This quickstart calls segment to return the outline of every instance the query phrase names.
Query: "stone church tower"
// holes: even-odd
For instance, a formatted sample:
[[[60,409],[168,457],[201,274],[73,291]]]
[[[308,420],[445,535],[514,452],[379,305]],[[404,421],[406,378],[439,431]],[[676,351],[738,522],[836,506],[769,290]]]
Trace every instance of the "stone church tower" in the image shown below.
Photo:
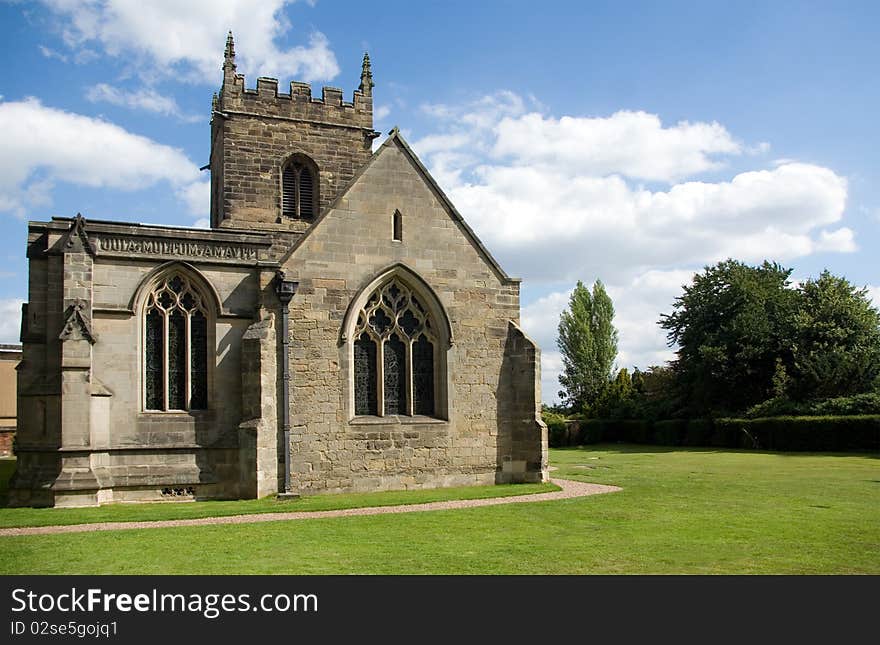
[[[28,224],[29,296],[22,317],[23,358],[18,373],[18,467],[10,486],[13,503],[68,506],[161,499],[249,498],[284,492],[303,494],[547,480],[547,433],[540,419],[540,351],[519,329],[519,280],[509,277],[491,256],[396,130],[373,154],[372,79],[369,57],[364,57],[359,88],[348,103],[341,90],[327,87],[314,99],[309,85],[292,81],[289,93],[279,93],[277,79],[258,78],[253,90],[237,72],[232,34],[227,38],[221,91],[213,99],[211,127],[211,230],[61,218]]]
[[[260,77],[256,82],[256,90],[246,89],[244,76],[236,74],[234,45],[231,34],[227,40],[223,70],[223,85],[213,104],[211,136],[211,221],[213,227],[245,228],[302,232],[367,162],[372,154],[372,141],[379,135],[373,130],[372,89],[373,85],[369,57],[364,57],[360,88],[354,94],[352,102],[343,101],[343,91],[324,86],[321,99],[312,98],[309,84],[291,81],[288,94],[279,95],[278,79]],[[302,199],[299,216],[284,212],[284,168],[302,168],[312,177],[311,192]]]

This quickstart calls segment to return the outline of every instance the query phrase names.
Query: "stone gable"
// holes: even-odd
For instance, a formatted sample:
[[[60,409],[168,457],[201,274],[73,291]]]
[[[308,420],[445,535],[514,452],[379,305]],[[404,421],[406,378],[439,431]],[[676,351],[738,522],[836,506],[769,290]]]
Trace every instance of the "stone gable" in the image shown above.
[[[285,275],[300,282],[299,292],[290,305],[292,343],[292,422],[295,429],[291,452],[296,484],[300,489],[343,490],[494,483],[506,462],[523,461],[503,452],[513,428],[503,407],[509,398],[497,395],[508,360],[505,353],[511,326],[519,323],[519,281],[507,277],[485,253],[471,232],[458,221],[404,143],[394,137],[375,156],[371,163],[304,237],[284,263]],[[445,414],[441,420],[421,421],[401,417],[391,420],[354,418],[352,408],[350,343],[342,340],[350,303],[378,276],[397,267],[404,280],[417,276],[425,282],[449,317],[453,343],[446,351]],[[540,451],[530,469],[521,464],[522,479],[542,479]],[[394,212],[402,214],[402,242],[391,239]],[[541,427],[536,421],[534,388],[531,397],[532,428],[540,445]]]

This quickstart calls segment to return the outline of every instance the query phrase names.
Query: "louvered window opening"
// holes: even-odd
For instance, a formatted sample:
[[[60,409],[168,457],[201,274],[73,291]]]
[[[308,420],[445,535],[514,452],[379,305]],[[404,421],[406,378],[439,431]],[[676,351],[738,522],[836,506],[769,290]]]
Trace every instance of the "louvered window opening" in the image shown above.
[[[435,349],[438,345],[431,316],[415,294],[403,283],[395,278],[384,283],[372,293],[359,313],[354,336],[354,386],[355,414],[380,416],[403,415],[435,416]]]
[[[282,211],[284,216],[300,219],[311,219],[315,216],[316,204],[315,177],[310,169],[301,163],[293,162],[285,167],[282,174]]]
[[[144,408],[150,411],[176,411],[207,409],[208,338],[207,311],[198,292],[185,276],[176,274],[158,282],[147,298],[144,320]]]

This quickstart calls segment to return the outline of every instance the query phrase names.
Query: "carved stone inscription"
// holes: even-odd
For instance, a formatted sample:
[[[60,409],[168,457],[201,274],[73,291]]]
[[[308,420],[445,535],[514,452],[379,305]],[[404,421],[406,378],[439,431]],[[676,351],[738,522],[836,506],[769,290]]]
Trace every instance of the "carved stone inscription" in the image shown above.
[[[183,256],[197,258],[203,258],[237,260],[258,260],[258,248],[253,246],[226,244],[217,242],[181,240],[147,239],[128,237],[100,236],[97,240],[98,251],[106,253],[118,253],[153,256]]]

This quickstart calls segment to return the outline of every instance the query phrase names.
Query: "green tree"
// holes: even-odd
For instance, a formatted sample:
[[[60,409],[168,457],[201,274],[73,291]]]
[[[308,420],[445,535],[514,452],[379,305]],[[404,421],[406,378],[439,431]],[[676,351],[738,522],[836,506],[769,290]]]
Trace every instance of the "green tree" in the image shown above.
[[[634,371],[632,381],[635,403],[635,416],[648,419],[659,419],[675,417],[680,407],[679,394],[676,382],[676,376],[674,370],[668,365],[660,366],[652,365],[645,371]]]
[[[800,400],[816,398],[846,396],[872,391],[880,372],[880,312],[873,307],[865,289],[858,289],[844,278],[835,276],[826,270],[816,279],[805,282],[798,289],[798,306],[794,321],[795,337],[793,348],[793,361],[791,395]]]
[[[781,359],[781,367],[788,371],[792,364],[792,345],[794,313],[797,305],[797,293],[789,287],[791,270],[769,261],[754,267],[729,259],[698,273],[674,304],[672,313],[661,317],[660,324],[667,332],[670,345],[678,345],[677,356],[673,363],[677,384],[684,403],[691,413],[737,411],[768,399],[779,382],[780,368],[776,359]]]
[[[563,388],[558,395],[576,410],[583,410],[596,399],[609,383],[617,353],[618,332],[613,325],[614,310],[612,302],[601,282],[597,280],[594,284],[591,292],[579,280],[571,296],[568,309],[562,312],[558,329],[558,346],[562,356],[563,368],[559,381]]]
[[[601,384],[598,393],[603,389],[614,376],[613,372],[618,350],[618,332],[614,326],[613,321],[615,313],[612,301],[608,295],[601,281],[597,280],[594,284],[592,296],[593,304],[592,331],[594,342],[594,355],[593,362],[596,380]]]
[[[632,380],[627,369],[622,367],[618,372],[615,378],[605,387],[589,410],[591,416],[598,418],[631,418],[635,412],[635,392]]]

